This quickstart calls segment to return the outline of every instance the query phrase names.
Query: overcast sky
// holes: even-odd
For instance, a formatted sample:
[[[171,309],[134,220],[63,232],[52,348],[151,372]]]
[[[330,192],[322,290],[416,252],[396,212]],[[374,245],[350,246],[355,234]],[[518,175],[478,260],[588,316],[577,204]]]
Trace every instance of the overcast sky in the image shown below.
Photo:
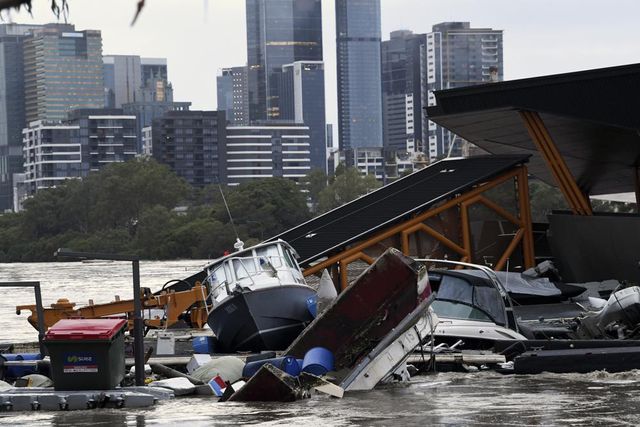
[[[382,39],[388,39],[389,31],[406,28],[415,32],[429,32],[433,24],[446,21],[470,21],[473,27],[488,27],[504,30],[505,79],[514,79],[640,62],[640,0],[382,0]],[[246,64],[245,0],[149,0],[135,26],[130,26],[137,0],[69,0],[70,7],[69,22],[75,24],[77,29],[98,29],[102,31],[103,54],[134,54],[147,57],[167,57],[169,67],[169,77],[174,87],[175,101],[193,101],[193,109],[216,109],[215,77],[220,68]],[[327,122],[337,123],[334,0],[323,0],[324,54],[326,66]],[[49,0],[33,0],[34,10],[32,18],[27,12],[13,13],[4,19],[20,23],[43,23],[56,21],[49,8]]]

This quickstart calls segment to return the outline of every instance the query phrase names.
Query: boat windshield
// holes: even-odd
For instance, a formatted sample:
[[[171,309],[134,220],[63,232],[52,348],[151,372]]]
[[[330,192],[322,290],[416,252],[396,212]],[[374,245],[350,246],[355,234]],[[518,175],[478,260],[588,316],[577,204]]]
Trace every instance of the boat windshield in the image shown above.
[[[254,275],[256,272],[256,265],[253,257],[245,257],[241,258],[236,258],[232,259],[232,261],[236,279],[239,280]]]
[[[263,271],[267,271],[268,265],[266,262],[270,263],[275,269],[283,266],[282,258],[278,250],[278,246],[269,246],[261,247],[256,249],[256,253],[260,262],[260,269]]]
[[[475,277],[458,277],[454,273],[450,272],[441,276],[440,283],[437,291],[436,300],[433,305],[435,311],[439,316],[473,320],[490,321],[500,325],[506,325],[504,302],[497,289],[482,279]]]
[[[437,315],[443,318],[449,318],[467,320],[473,320],[491,322],[492,320],[484,313],[478,309],[464,303],[460,303],[451,301],[435,300],[432,304],[433,309]]]

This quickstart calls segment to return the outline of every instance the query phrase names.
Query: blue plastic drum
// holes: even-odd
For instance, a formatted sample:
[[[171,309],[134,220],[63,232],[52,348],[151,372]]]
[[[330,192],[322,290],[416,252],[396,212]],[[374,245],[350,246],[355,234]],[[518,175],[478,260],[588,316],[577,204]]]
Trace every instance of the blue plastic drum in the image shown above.
[[[12,378],[19,378],[26,375],[33,374],[38,372],[36,364],[29,366],[8,366],[6,370],[6,376]],[[32,361],[41,360],[42,356],[38,353],[22,353],[20,354],[3,354],[1,355],[5,360],[10,361]]]
[[[323,347],[316,347],[309,350],[305,355],[303,360],[302,371],[310,373],[319,376],[321,376],[334,369],[334,356],[331,351]]]
[[[317,295],[310,296],[312,297],[307,298],[306,302],[307,308],[309,312],[312,316],[314,319],[317,315]]]
[[[291,356],[284,356],[286,357],[273,358],[260,360],[247,363],[244,367],[242,374],[243,378],[251,378],[264,364],[268,363],[292,376],[298,376],[301,369],[296,359]]]

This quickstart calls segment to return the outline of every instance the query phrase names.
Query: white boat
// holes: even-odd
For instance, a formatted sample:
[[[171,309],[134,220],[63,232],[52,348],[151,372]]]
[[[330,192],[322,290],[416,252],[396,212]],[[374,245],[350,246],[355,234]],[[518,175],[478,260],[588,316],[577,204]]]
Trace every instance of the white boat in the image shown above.
[[[485,266],[448,260],[418,259],[417,261],[428,263],[475,269],[477,274],[470,274],[456,270],[435,269],[429,271],[429,281],[436,294],[432,307],[440,320],[434,332],[435,343],[453,345],[462,339],[465,349],[490,349],[495,341],[514,340],[527,340],[521,333],[513,312],[512,302],[506,289],[498,279],[494,271]]]
[[[209,298],[211,307],[208,317],[208,323],[218,340],[218,351],[223,352],[278,350],[284,350],[313,319],[307,305],[307,300],[315,294],[315,290],[307,285],[296,259],[296,252],[289,244],[281,240],[264,243],[245,249],[238,245],[238,251],[218,259],[206,267],[206,277],[205,282],[210,290]]]
[[[380,383],[390,378],[394,373],[402,368],[408,358],[424,339],[432,335],[438,323],[438,317],[429,306],[428,309],[421,308],[418,310],[419,316],[416,322],[416,314],[407,316],[403,322],[374,348],[339,385],[346,391],[361,391],[370,390]]]

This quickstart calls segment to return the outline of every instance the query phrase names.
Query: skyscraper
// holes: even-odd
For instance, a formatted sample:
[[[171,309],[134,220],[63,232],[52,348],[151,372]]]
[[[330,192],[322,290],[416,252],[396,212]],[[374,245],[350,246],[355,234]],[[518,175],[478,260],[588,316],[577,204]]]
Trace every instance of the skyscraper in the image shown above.
[[[143,82],[142,75],[141,58],[136,55],[109,55],[103,57],[105,92],[105,105],[109,108],[120,108],[124,103],[136,102],[135,95],[136,91],[141,87]]]
[[[309,140],[311,168],[327,172],[326,127],[324,96],[324,64],[320,61],[297,61],[291,64],[284,65],[283,69],[280,96],[280,117],[285,120],[292,120],[298,124],[303,124],[309,127]]]
[[[149,79],[162,79],[168,81],[168,75],[167,58],[141,58],[141,65],[142,81],[143,85],[147,84]]]
[[[26,124],[24,98],[24,79],[23,42],[28,32],[39,27],[38,25],[2,24],[0,28],[0,213],[12,207],[12,175],[23,171],[22,130]]]
[[[423,51],[426,45],[426,34],[415,34],[409,30],[392,31],[390,40],[381,42],[382,92],[384,127],[384,144],[387,149],[404,152],[415,152],[424,150],[423,144],[422,99],[426,97],[426,86],[423,82],[423,75],[427,72],[421,60]]]
[[[363,147],[382,147],[383,143],[381,85],[380,56],[381,23],[380,0],[336,0],[336,11],[338,106],[338,117],[340,148],[345,149]]]
[[[426,81],[428,86],[427,100],[422,105],[430,106],[435,105],[434,91],[439,90],[479,84],[503,80],[503,30],[494,30],[490,28],[471,28],[470,22],[445,22],[433,26],[432,32],[427,35],[427,43],[424,61],[427,65]],[[445,129],[428,120],[428,155],[432,159],[450,154],[459,156],[462,152],[462,144],[456,141],[462,141]]]
[[[104,83],[101,32],[96,30],[76,31],[74,25],[64,24],[48,24],[35,30],[24,40],[24,70],[26,117],[27,122],[38,120],[64,120],[70,110],[82,108],[102,108],[104,104]]]
[[[323,56],[322,45],[322,17],[320,0],[246,0],[247,43],[250,120],[279,119],[279,85],[281,81],[282,66],[298,61],[322,61]]]
[[[216,79],[217,95],[217,107],[218,111],[226,111],[227,121],[234,125],[247,125],[249,121],[248,86],[247,77],[247,66],[222,69]]]

